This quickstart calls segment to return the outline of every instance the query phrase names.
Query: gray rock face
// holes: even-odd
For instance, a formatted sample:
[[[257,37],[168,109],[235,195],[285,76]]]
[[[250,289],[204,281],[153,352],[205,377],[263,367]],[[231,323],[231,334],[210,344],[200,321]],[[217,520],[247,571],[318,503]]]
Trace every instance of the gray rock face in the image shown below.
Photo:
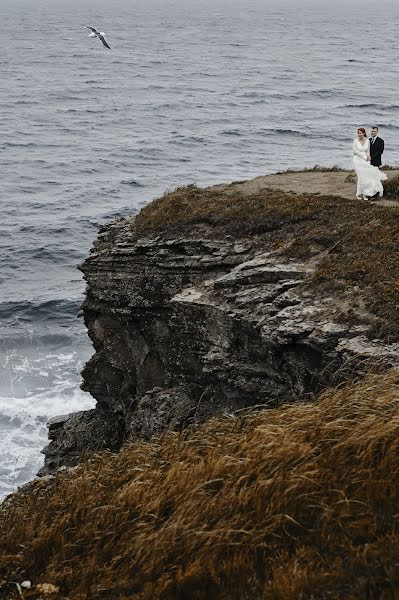
[[[42,451],[45,456],[45,465],[37,475],[46,476],[63,467],[71,467],[77,465],[80,461],[94,453],[107,449],[113,451],[120,447],[123,440],[123,425],[116,413],[108,413],[94,409],[65,415],[51,419],[48,423],[50,443]]]
[[[399,345],[387,346],[378,341],[370,342],[365,336],[370,323],[353,326],[338,322],[339,299],[332,297],[315,297],[307,283],[315,268],[315,258],[306,263],[284,260],[260,238],[235,239],[202,225],[183,236],[168,234],[140,238],[135,231],[133,219],[125,219],[103,228],[90,256],[81,267],[87,282],[87,293],[83,308],[84,321],[96,352],[83,369],[83,389],[91,393],[97,401],[97,408],[50,424],[50,445],[45,449],[46,461],[45,472],[77,463],[83,455],[102,448],[117,449],[128,435],[147,438],[168,428],[177,430],[189,424],[200,422],[219,412],[230,412],[253,405],[274,406],[281,402],[317,392],[338,370],[341,376],[357,362],[381,355],[390,364],[398,363]]]
[[[139,399],[135,409],[128,421],[128,429],[127,433],[129,437],[137,437],[148,440],[155,435],[169,429],[177,431],[190,424],[195,422],[198,417],[198,405],[191,396],[187,394],[183,388],[166,389],[154,388]]]

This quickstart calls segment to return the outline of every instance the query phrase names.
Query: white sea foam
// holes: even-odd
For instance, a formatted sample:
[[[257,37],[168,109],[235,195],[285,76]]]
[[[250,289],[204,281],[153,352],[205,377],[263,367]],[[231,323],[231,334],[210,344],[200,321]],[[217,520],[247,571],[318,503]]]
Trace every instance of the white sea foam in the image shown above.
[[[1,398],[0,423],[0,454],[1,458],[0,471],[0,492],[3,494],[12,492],[20,485],[32,479],[43,464],[43,457],[40,452],[48,442],[46,422],[51,417],[61,414],[89,409],[94,406],[94,401],[89,395],[82,392],[76,387],[72,390],[62,390],[62,384],[58,388],[27,399],[15,398]]]
[[[0,395],[0,496],[12,492],[19,486],[33,478],[43,463],[42,449],[48,443],[46,422],[53,416],[93,408],[95,402],[91,396],[79,390],[79,378],[80,356],[77,352],[58,353],[39,353],[34,357],[20,355],[15,351],[9,354],[5,363],[8,367],[8,395]]]

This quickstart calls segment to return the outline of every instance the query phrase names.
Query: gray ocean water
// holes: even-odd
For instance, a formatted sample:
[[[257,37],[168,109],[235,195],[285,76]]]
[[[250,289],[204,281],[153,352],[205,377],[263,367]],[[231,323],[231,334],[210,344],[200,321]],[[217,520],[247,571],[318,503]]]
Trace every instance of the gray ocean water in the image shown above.
[[[239,1],[113,2],[69,3],[20,0],[0,3],[2,46],[0,69],[0,495],[32,478],[42,462],[41,448],[46,444],[46,421],[51,416],[94,406],[93,400],[79,389],[81,368],[93,350],[77,315],[85,287],[77,267],[87,254],[100,224],[136,212],[154,197],[175,186],[190,183],[202,185],[248,178],[285,169],[322,165],[351,167],[351,143],[357,126],[378,124],[386,143],[385,162],[399,164],[398,33],[399,3],[332,3]],[[108,50],[96,39],[89,39],[81,24],[93,25],[104,31],[113,50]]]

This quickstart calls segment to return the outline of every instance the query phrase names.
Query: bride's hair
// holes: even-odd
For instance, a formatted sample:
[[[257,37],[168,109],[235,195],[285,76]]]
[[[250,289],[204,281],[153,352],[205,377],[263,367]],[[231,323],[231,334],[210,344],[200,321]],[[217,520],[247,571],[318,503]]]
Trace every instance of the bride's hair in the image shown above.
[[[358,127],[360,128],[357,128],[357,132],[359,132],[359,131],[363,133],[366,138],[367,136],[366,129],[362,127]]]

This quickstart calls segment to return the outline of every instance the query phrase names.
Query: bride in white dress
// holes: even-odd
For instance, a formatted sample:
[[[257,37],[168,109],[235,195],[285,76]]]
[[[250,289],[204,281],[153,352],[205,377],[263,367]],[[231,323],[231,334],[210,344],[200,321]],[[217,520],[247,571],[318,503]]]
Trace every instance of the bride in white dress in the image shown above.
[[[381,197],[383,193],[382,181],[387,179],[387,176],[376,167],[370,164],[370,143],[366,135],[366,130],[363,128],[358,128],[357,133],[357,137],[354,141],[352,146],[353,154],[353,162],[357,177],[357,190],[356,197],[359,199],[365,199],[378,195]]]

